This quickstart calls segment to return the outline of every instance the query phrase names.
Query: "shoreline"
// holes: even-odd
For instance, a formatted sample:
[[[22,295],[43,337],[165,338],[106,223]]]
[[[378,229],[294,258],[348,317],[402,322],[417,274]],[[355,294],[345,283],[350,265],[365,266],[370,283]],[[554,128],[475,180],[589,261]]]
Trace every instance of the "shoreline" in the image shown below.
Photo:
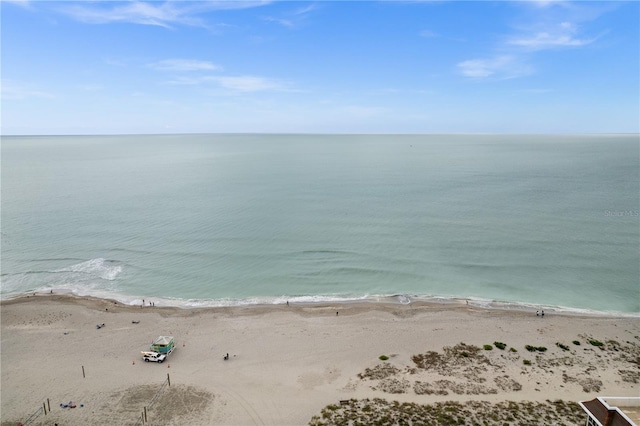
[[[42,294],[0,302],[2,347],[1,355],[1,422],[24,421],[30,413],[50,399],[52,411],[44,420],[68,425],[97,424],[132,424],[165,379],[171,374],[171,416],[164,424],[285,425],[305,425],[326,406],[345,400],[374,398],[422,404],[450,401],[583,401],[602,395],[635,396],[640,390],[636,360],[640,355],[640,322],[637,318],[603,317],[551,314],[542,319],[531,312],[478,308],[465,303],[447,304],[330,303],[309,305],[257,305],[211,308],[145,307],[124,305],[112,300],[56,294]],[[163,365],[142,362],[139,351],[148,350],[149,343],[159,335],[170,335],[176,338],[176,349]],[[415,363],[417,358],[443,360],[426,369]],[[472,355],[468,358],[448,358],[461,347]],[[483,345],[495,345],[498,341],[509,346],[505,349],[482,350]],[[525,345],[549,348],[543,352],[527,352]],[[73,410],[60,408],[71,401],[84,405]],[[603,348],[590,345],[590,339],[603,342]],[[222,360],[225,353],[230,353],[230,361]],[[150,413],[157,421],[160,411]],[[557,343],[570,347],[562,350]]]
[[[521,312],[527,314],[534,314],[542,309],[548,315],[612,318],[640,318],[640,312],[599,311],[590,309],[518,302],[499,301],[474,298],[408,295],[402,294],[378,295],[351,298],[347,297],[302,296],[289,298],[285,297],[266,297],[235,300],[187,300],[160,298],[153,298],[154,308],[185,310],[207,310],[242,308],[249,309],[288,306],[306,307],[347,306],[358,306],[362,305],[372,308],[376,306],[389,307],[403,306],[441,308],[462,307],[493,311]],[[121,306],[140,307],[144,299],[136,297],[121,298],[110,296],[80,295],[71,291],[65,292],[58,291],[54,293],[38,291],[10,295],[0,299],[0,306],[6,304],[17,303],[21,300],[37,297],[67,298],[71,300],[92,300],[96,302],[103,301],[110,303],[116,303]],[[145,304],[152,299],[146,299],[144,308],[152,307]]]

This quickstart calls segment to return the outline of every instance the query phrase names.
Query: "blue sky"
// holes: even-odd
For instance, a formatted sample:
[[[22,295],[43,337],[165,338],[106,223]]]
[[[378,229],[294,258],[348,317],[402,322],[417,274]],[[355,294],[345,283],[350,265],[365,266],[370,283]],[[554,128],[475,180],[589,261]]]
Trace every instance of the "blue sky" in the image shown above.
[[[316,2],[274,1],[235,2],[231,1],[6,1],[1,2],[2,134],[216,133],[221,132],[381,133],[636,133],[640,131],[639,2],[497,1],[320,1]]]

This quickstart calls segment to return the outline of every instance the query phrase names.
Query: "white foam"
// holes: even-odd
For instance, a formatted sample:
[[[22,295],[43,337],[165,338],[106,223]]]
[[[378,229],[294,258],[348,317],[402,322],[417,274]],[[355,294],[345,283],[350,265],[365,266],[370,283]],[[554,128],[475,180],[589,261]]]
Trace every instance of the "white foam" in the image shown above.
[[[110,281],[115,280],[118,275],[122,272],[122,266],[118,265],[109,265],[104,258],[96,258],[60,269],[54,272],[73,272],[87,274],[94,277]]]

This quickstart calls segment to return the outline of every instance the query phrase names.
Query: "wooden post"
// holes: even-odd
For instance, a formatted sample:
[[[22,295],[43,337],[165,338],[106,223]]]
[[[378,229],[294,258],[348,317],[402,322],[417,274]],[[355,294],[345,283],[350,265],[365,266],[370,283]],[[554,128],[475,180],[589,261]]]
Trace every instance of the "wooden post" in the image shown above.
[[[84,366],[82,366],[83,379],[84,377],[85,379],[85,373]]]
[[[147,420],[147,408],[145,405],[144,410],[144,421],[146,424]]]
[[[141,413],[141,419],[143,425],[145,423],[144,412]]]
[[[167,379],[169,388],[171,386],[170,381],[170,377],[168,372],[167,375]]]
[[[50,406],[50,401],[48,397],[47,400],[47,407],[49,412],[51,411]]]
[[[46,417],[47,412],[46,405],[43,401],[43,408],[44,414]]]

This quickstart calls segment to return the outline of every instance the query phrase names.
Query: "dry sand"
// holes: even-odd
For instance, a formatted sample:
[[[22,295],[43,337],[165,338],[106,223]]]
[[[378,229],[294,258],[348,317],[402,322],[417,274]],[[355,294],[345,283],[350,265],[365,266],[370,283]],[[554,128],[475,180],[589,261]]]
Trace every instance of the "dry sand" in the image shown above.
[[[195,309],[125,306],[105,300],[58,295],[40,295],[4,301],[1,306],[1,424],[22,422],[48,400],[52,412],[38,418],[34,424],[82,425],[93,424],[134,424],[169,375],[171,383],[147,413],[150,424],[239,425],[305,425],[326,406],[346,399],[375,398],[422,403],[477,400],[500,401],[588,400],[596,396],[639,396],[640,318],[565,315],[548,312],[544,319],[532,312],[483,309],[462,304],[424,304],[396,305],[369,303],[326,305],[290,305]],[[158,335],[175,335],[178,347],[164,364],[143,363],[140,355]],[[506,343],[507,349],[473,352],[473,348],[454,345],[462,344],[480,347],[497,341]],[[547,347],[547,352],[527,352],[525,345]],[[589,337],[605,343],[603,349],[588,344]],[[77,408],[60,408],[60,404],[73,401]],[[422,354],[422,368],[411,357]],[[391,357],[385,363],[377,358],[383,354]],[[568,352],[555,344],[562,343],[569,348]],[[222,360],[225,353],[230,353],[230,361]],[[524,358],[532,361],[530,367],[523,364]]]

